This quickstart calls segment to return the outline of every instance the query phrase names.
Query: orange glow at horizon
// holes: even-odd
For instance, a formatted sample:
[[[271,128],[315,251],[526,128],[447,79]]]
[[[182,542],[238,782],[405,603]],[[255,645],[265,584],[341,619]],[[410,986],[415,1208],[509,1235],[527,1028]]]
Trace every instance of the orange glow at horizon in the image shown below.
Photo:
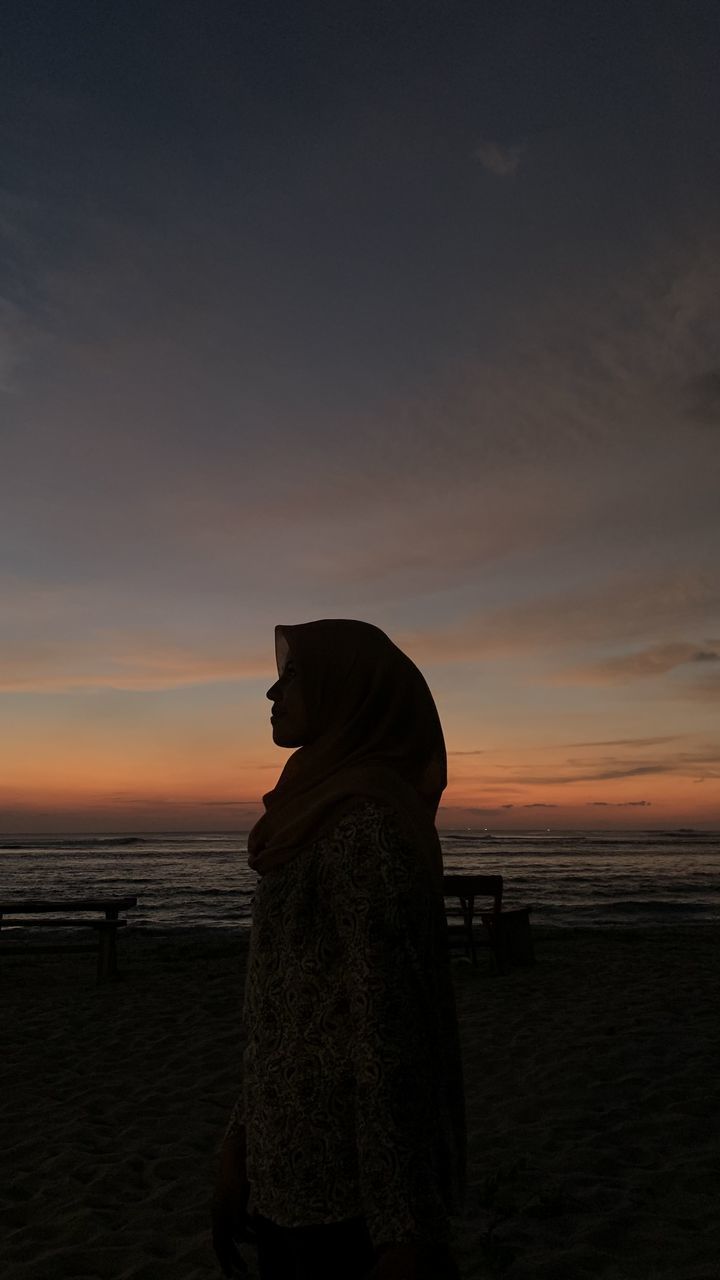
[[[0,832],[45,831],[246,830],[261,816],[263,794],[272,789],[291,751],[273,745],[265,694],[273,679],[270,671],[260,679],[222,686],[158,693],[72,694],[63,699],[17,697],[6,719],[7,731],[0,746]],[[720,829],[720,798],[713,736],[709,730],[688,731],[680,716],[675,725],[667,711],[649,706],[642,719],[635,708],[608,708],[603,715],[580,713],[553,688],[551,706],[534,707],[521,691],[514,709],[506,695],[487,680],[475,690],[465,668],[450,665],[428,671],[428,681],[436,698],[448,748],[448,782],[437,817],[438,828],[556,828],[701,826]]]
[[[67,830],[245,830],[262,814],[262,795],[274,786],[287,754],[278,759],[254,757],[256,762],[218,767],[218,762],[158,761],[150,771],[148,758],[86,761],[65,758],[44,775],[39,767],[32,776],[5,778],[0,789],[0,804],[4,813],[0,831]],[[506,785],[501,788],[478,775],[476,781],[450,782],[443,795],[437,819],[439,829],[463,827],[498,829],[541,827],[557,828],[701,826],[720,829],[720,807],[717,792],[683,777],[654,776],[644,778],[640,800],[636,779],[616,779],[610,789],[608,783],[570,783],[550,786]],[[524,753],[522,767],[526,771],[529,761]]]

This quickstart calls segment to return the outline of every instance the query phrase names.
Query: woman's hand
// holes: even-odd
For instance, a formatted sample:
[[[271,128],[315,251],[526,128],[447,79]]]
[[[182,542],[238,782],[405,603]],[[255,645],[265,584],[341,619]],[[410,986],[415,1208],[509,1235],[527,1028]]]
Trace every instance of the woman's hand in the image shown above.
[[[219,1170],[210,1206],[213,1248],[225,1277],[248,1275],[248,1270],[237,1246],[239,1242],[256,1243],[256,1237],[247,1215],[250,1187],[247,1175],[246,1160],[245,1131],[241,1131],[225,1139],[221,1153]]]

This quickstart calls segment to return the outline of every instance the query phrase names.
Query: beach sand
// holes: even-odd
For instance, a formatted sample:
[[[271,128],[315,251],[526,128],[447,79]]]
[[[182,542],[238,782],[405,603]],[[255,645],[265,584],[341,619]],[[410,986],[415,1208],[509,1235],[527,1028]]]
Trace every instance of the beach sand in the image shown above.
[[[455,1252],[464,1280],[496,1275],[515,1280],[571,1280],[599,1276],[614,1280],[717,1280],[720,1270],[718,1112],[720,1037],[718,1013],[719,929],[671,926],[643,931],[534,929],[537,966],[497,977],[484,950],[475,969],[459,960],[453,964],[465,1065],[469,1151],[467,1211],[455,1223]],[[4,1280],[203,1280],[222,1275],[211,1251],[208,1209],[219,1141],[239,1086],[244,942],[202,933],[152,940],[130,931],[119,939],[121,981],[97,987],[93,955],[15,956],[1,962],[2,1052],[0,1207],[0,1274]]]

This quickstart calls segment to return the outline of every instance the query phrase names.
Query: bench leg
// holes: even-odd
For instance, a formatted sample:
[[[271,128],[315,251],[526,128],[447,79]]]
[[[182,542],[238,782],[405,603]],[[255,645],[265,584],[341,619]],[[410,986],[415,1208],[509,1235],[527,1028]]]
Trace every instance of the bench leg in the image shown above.
[[[495,963],[495,969],[498,974],[502,975],[507,972],[507,966],[504,948],[504,941],[501,929],[494,917],[484,913],[482,917],[482,922],[488,933],[492,955]]]
[[[473,965],[477,965],[476,948],[474,940],[472,927],[474,902],[474,895],[468,899],[460,895],[460,901],[466,935],[466,952]]]

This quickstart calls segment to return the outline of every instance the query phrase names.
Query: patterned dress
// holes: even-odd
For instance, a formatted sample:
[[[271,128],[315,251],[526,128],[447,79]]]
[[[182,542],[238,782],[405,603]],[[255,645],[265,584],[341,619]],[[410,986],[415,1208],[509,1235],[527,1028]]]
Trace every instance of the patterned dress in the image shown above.
[[[416,1239],[447,1245],[451,1238],[450,1216],[462,1209],[465,1184],[465,1119],[463,1077],[443,899],[426,884],[411,837],[398,813],[374,800],[361,800],[295,858],[259,879],[254,902],[244,1001],[243,1086],[226,1133],[246,1125],[248,1174],[252,1189],[249,1209],[284,1227],[329,1223],[364,1215],[374,1247]]]

